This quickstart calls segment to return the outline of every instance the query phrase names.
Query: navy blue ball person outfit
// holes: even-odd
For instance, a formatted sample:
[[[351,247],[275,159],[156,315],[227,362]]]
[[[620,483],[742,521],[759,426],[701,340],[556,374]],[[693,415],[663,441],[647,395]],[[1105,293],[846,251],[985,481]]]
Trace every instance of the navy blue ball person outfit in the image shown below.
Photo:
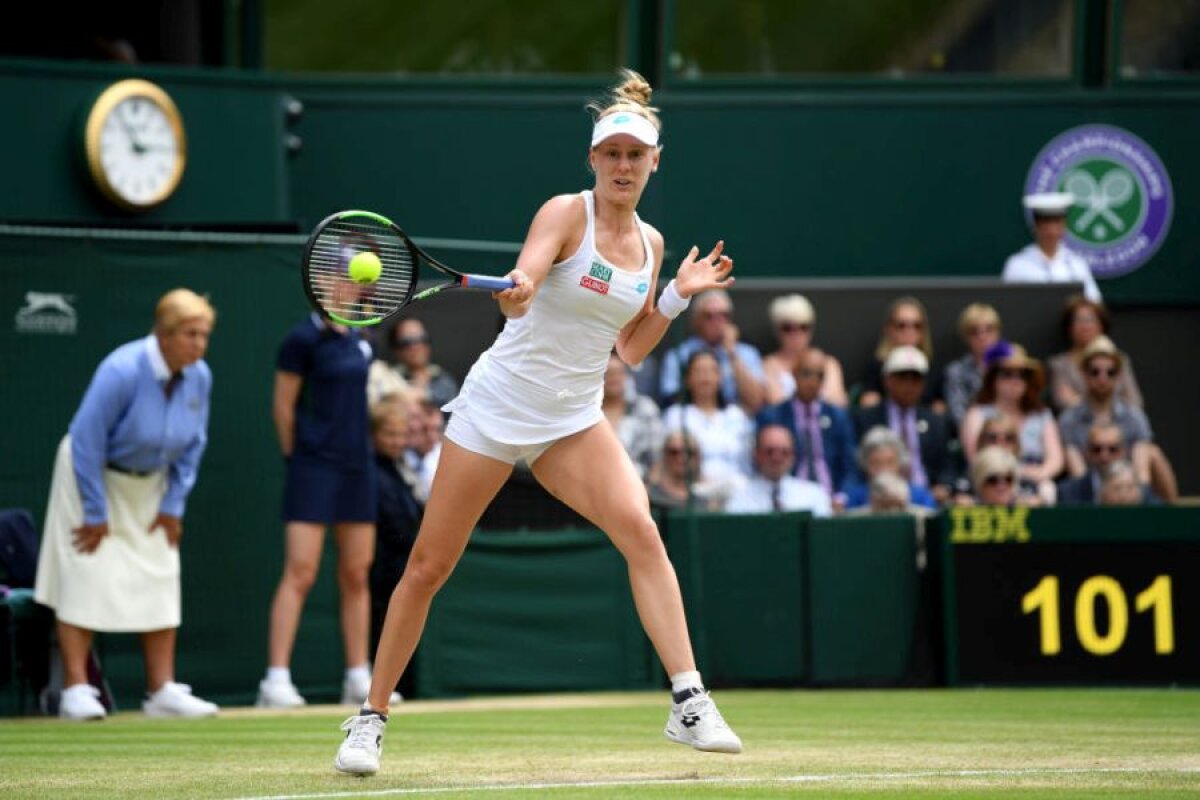
[[[296,409],[293,453],[288,462],[283,504],[283,520],[332,524],[339,522],[375,522],[377,511],[376,478],[369,432],[366,385],[372,350],[358,329],[340,333],[331,329],[315,315],[293,327],[278,350],[277,369],[302,376],[302,386]]]
[[[374,456],[378,493],[378,514],[376,522],[376,550],[369,574],[371,603],[370,648],[373,653],[377,649],[390,599],[405,569],[419,530],[424,508],[414,495],[413,486],[394,460],[378,452]],[[407,697],[413,694],[413,671],[411,663],[396,688]]]

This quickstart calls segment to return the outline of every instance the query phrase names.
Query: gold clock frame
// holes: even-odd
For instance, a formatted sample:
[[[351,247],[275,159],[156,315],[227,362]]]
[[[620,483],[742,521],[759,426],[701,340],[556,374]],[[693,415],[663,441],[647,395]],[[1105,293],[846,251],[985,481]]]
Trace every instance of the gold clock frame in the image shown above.
[[[140,79],[126,79],[117,82],[106,88],[92,104],[86,119],[84,137],[87,168],[94,184],[107,199],[121,208],[132,211],[146,211],[163,203],[175,192],[181,182],[187,161],[186,136],[181,115],[173,100],[163,89],[148,81]],[[178,143],[180,157],[173,173],[161,192],[144,203],[134,203],[121,196],[109,182],[100,161],[100,136],[104,122],[116,106],[130,97],[142,97],[159,106],[166,116]]]

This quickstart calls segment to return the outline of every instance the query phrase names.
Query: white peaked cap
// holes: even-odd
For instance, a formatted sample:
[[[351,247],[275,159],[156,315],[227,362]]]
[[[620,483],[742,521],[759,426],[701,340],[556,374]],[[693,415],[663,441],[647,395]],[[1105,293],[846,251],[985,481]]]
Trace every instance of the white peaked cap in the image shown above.
[[[1068,192],[1047,192],[1027,195],[1023,197],[1023,206],[1033,212],[1038,214],[1055,215],[1065,215],[1075,203],[1075,196]]]
[[[882,369],[883,374],[888,375],[898,372],[915,372],[923,374],[928,373],[929,367],[928,360],[922,351],[914,346],[902,345],[893,348],[887,356]]]

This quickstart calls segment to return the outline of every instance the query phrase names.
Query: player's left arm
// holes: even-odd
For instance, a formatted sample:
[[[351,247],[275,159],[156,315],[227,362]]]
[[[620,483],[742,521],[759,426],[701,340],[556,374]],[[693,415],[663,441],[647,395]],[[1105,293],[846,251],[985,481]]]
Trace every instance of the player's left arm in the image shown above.
[[[652,352],[665,334],[673,319],[660,311],[653,301],[663,258],[664,244],[662,235],[651,226],[647,226],[655,260],[654,272],[644,308],[621,330],[616,343],[618,355],[626,364],[637,365]],[[693,246],[681,263],[675,277],[675,291],[686,300],[705,290],[732,286],[734,279],[730,276],[733,266],[732,259],[723,254],[724,243],[719,241],[708,255],[701,259],[698,247]]]
[[[653,252],[654,262],[652,276],[643,307],[633,319],[628,322],[620,332],[616,341],[616,350],[622,361],[632,366],[638,366],[654,348],[665,334],[672,322],[662,315],[654,313],[657,282],[662,264],[665,246],[661,233],[651,226],[647,225],[650,244]]]

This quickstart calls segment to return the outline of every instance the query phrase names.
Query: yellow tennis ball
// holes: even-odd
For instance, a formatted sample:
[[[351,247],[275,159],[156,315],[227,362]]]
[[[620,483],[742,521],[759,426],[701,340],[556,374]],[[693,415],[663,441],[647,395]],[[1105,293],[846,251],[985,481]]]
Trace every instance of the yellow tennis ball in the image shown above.
[[[370,251],[362,251],[353,256],[348,265],[348,274],[353,281],[359,284],[373,284],[380,278],[382,267],[381,259],[374,253]]]

